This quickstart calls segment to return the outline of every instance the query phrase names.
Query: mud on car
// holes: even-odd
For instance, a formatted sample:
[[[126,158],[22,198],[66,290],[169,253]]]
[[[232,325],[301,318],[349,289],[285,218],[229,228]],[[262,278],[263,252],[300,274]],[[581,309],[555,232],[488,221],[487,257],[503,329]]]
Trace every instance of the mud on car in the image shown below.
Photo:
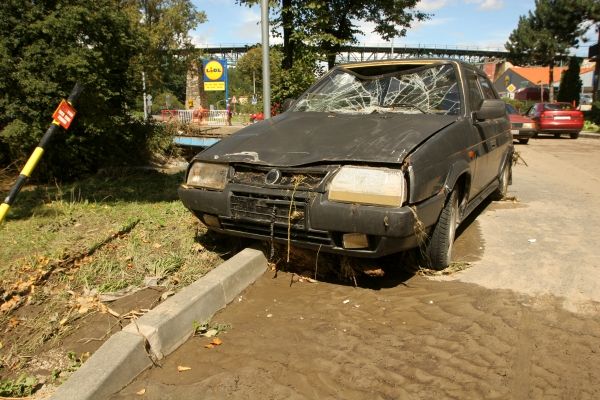
[[[453,60],[419,60],[382,61],[341,65],[332,69],[280,115],[247,127],[196,155],[188,167],[185,182],[178,190],[181,201],[211,230],[230,235],[292,243],[297,246],[350,256],[375,258],[419,247],[429,267],[444,269],[452,260],[452,246],[458,225],[488,196],[503,197],[511,180],[512,138],[504,104],[485,75],[473,66]]]

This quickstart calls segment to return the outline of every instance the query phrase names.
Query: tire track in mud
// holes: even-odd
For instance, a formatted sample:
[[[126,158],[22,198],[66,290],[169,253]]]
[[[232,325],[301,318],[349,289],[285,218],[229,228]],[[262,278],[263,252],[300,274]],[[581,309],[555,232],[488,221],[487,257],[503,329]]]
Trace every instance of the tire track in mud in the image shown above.
[[[420,277],[411,277],[409,287],[397,286],[390,289],[374,290],[322,283],[297,283],[290,287],[290,275],[280,272],[277,280],[266,275],[244,294],[241,302],[236,301],[212,320],[232,325],[232,329],[222,336],[223,345],[209,351],[203,347],[210,339],[194,337],[164,361],[162,367],[149,370],[114,398],[136,398],[135,392],[145,387],[147,399],[189,398],[201,393],[207,398],[260,399],[426,399],[581,398],[600,398],[600,371],[596,370],[600,359],[600,321],[597,317],[573,314],[562,309],[558,303],[528,304],[530,298],[507,291],[492,291],[470,284],[455,282],[433,282]],[[177,372],[177,365],[191,366],[192,370],[182,373]]]

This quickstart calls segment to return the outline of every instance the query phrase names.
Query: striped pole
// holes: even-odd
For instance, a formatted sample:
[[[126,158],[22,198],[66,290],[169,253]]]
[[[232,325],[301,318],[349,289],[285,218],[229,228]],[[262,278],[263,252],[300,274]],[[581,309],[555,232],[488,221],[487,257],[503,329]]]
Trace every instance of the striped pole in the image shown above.
[[[61,126],[67,130],[75,114],[73,106],[84,87],[76,83],[67,100],[63,100],[53,115],[53,120],[50,126],[29,158],[27,162],[9,193],[0,206],[0,222],[1,224],[23,186],[27,182],[42,156],[47,145],[56,131]],[[69,105],[62,106],[64,101]]]

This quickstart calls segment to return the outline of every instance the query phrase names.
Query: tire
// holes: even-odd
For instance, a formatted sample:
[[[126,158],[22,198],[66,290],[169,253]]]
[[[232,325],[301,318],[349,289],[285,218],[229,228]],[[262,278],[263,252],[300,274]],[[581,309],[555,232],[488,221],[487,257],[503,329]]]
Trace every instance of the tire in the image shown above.
[[[575,133],[570,133],[570,138],[573,139],[577,139],[579,136],[579,132],[573,132]]]
[[[518,139],[518,141],[520,144],[524,144],[524,145],[528,144],[529,140],[529,138],[520,138],[522,139]]]
[[[554,137],[556,138],[560,138],[561,136],[561,134],[559,133],[554,133]]]
[[[511,165],[510,161],[507,161],[505,166],[499,176],[499,185],[497,189],[491,195],[492,199],[498,201],[503,199],[506,195],[508,191],[508,186],[510,181],[511,171]]]
[[[449,196],[429,239],[428,245],[426,251],[426,262],[429,268],[436,270],[441,270],[449,266],[451,262],[453,242],[455,238],[459,212],[459,204],[457,191],[453,190]]]

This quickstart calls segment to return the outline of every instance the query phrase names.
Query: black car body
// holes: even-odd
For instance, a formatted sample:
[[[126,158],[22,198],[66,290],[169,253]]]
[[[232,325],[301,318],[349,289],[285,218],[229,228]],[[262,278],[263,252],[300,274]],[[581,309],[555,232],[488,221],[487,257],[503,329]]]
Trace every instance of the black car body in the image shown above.
[[[292,243],[299,246],[360,257],[378,257],[425,245],[431,267],[444,268],[449,262],[456,227],[480,202],[492,193],[503,194],[510,179],[512,139],[504,106],[485,74],[470,65],[455,61],[418,59],[349,64],[335,67],[301,97],[283,114],[248,127],[198,154],[190,164],[185,183],[178,189],[181,200],[209,229],[227,234]]]

